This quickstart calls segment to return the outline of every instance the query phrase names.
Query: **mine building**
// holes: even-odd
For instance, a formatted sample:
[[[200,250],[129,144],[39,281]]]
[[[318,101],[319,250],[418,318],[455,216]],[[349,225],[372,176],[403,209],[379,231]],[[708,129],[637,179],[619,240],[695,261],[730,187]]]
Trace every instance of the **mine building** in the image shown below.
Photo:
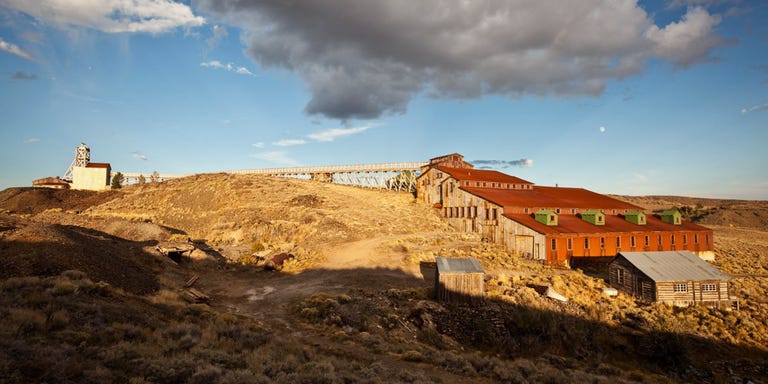
[[[41,188],[58,189],[70,189],[70,183],[57,177],[47,177],[45,178],[37,179],[32,182],[33,187]]]
[[[449,258],[437,256],[436,261],[435,288],[437,301],[448,303],[478,303],[482,301],[484,296],[484,272],[479,262],[473,258]]]
[[[110,189],[111,167],[110,163],[92,163],[91,162],[81,167],[74,167],[72,171],[73,179],[71,187],[76,190],[83,190],[104,191]]]
[[[677,306],[701,305],[723,309],[738,309],[738,301],[729,295],[729,277],[690,251],[666,251],[662,252],[620,252],[609,266],[608,278],[610,285],[639,299],[651,302],[661,302]]]
[[[417,180],[417,195],[420,200],[437,208],[453,227],[465,231],[478,233],[487,241],[504,245],[509,252],[537,260],[552,266],[571,267],[575,262],[602,259],[608,261],[622,251],[665,251],[688,250],[705,259],[714,259],[714,243],[712,230],[682,219],[678,211],[665,212],[658,216],[646,214],[641,207],[581,188],[537,186],[528,181],[496,171],[475,169],[457,153],[430,159]]]

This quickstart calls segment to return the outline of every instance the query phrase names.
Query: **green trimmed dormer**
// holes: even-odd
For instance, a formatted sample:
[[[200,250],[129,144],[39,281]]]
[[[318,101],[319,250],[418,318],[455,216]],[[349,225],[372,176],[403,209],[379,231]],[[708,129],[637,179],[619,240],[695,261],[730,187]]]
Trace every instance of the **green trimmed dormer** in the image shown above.
[[[675,225],[681,225],[682,221],[682,216],[680,212],[675,209],[670,210],[666,210],[660,214],[661,220],[667,223]]]
[[[627,221],[637,225],[646,225],[646,216],[644,212],[640,211],[627,211],[624,216]]]
[[[558,226],[558,214],[551,210],[541,209],[535,213],[535,220],[539,222],[548,226]]]
[[[605,225],[605,215],[602,211],[598,210],[585,210],[581,215],[581,219],[594,225],[602,226]]]

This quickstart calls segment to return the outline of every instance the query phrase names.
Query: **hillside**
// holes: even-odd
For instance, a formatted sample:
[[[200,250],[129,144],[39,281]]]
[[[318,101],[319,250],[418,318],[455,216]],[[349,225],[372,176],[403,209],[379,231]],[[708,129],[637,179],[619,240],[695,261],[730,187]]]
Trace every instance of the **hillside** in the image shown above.
[[[728,226],[768,230],[768,201],[756,201],[702,198],[671,196],[612,196],[621,200],[655,211],[673,208],[678,208],[683,214],[683,218],[706,226]]]
[[[747,380],[763,383],[768,372],[768,231],[759,225],[715,226],[716,265],[735,276],[732,285],[743,310],[731,312],[638,303],[623,295],[612,299],[602,295],[603,279],[579,271],[555,270],[510,255],[472,235],[451,231],[433,209],[416,203],[411,195],[289,179],[211,174],[128,188],[113,193],[80,196],[66,190],[48,195],[31,189],[0,192],[0,319],[0,381],[11,383],[44,382],[180,382],[230,383],[273,382],[443,382],[718,382]],[[434,255],[478,258],[487,272],[486,303],[479,307],[446,306],[433,302]],[[157,244],[191,238],[199,249],[194,257],[175,264],[154,249]],[[265,272],[255,256],[282,250],[296,255],[281,272]],[[185,281],[199,275],[195,288],[211,296],[210,305],[185,303],[181,295]],[[566,304],[538,296],[532,285],[550,285],[570,299]],[[652,210],[684,205],[684,201],[648,197]]]

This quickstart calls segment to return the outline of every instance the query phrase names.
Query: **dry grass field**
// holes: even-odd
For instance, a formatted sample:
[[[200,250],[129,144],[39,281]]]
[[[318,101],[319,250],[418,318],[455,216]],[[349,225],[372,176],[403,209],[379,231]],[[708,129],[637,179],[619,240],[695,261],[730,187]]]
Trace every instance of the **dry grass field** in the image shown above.
[[[653,210],[682,206],[689,217],[715,229],[717,266],[733,277],[732,290],[740,299],[741,311],[678,308],[638,302],[624,295],[613,298],[602,295],[605,282],[597,275],[576,270],[555,270],[512,256],[472,235],[452,231],[430,207],[417,203],[411,195],[289,179],[213,174],[127,188],[105,194],[15,189],[0,193],[0,382],[145,383],[352,383],[455,383],[498,382],[530,383],[591,382],[766,382],[768,371],[768,216],[765,202],[741,202],[669,197],[620,197]],[[433,300],[434,256],[477,257],[487,273],[485,305],[474,307],[436,304]],[[177,264],[155,251],[158,242],[192,240],[201,251]],[[283,251],[296,255],[280,272],[265,272],[256,256]],[[183,284],[193,275],[200,276],[194,287],[213,298],[208,305],[182,301]],[[532,285],[550,285],[570,300],[564,303],[539,296]]]

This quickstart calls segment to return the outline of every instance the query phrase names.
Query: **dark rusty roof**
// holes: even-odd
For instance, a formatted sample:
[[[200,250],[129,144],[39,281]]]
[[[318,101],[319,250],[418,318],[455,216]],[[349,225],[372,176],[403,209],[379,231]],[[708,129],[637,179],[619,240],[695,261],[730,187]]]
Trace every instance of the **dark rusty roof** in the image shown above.
[[[719,270],[689,251],[665,251],[661,252],[620,252],[619,256],[624,258],[650,278],[657,282],[667,282],[701,280],[729,280],[730,278]]]
[[[675,225],[667,223],[654,216],[647,216],[647,225],[639,225],[629,222],[619,215],[605,215],[605,221],[604,225],[594,225],[581,219],[581,218],[575,215],[565,214],[558,215],[558,226],[548,226],[537,221],[531,215],[523,214],[504,214],[503,216],[528,227],[537,232],[548,235],[567,234],[597,234],[618,233],[641,232],[698,231],[711,231],[710,229],[684,220],[681,225]]]
[[[642,208],[616,199],[581,188],[551,187],[536,186],[529,190],[517,190],[495,189],[462,186],[461,189],[479,197],[490,201],[503,207],[507,206],[512,207],[568,208],[591,209],[600,209],[604,210],[617,209],[642,210]]]
[[[91,162],[86,165],[87,168],[106,168],[111,169],[111,165],[108,163],[95,163]]]
[[[434,168],[449,174],[458,180],[463,181],[497,182],[515,184],[533,184],[531,182],[493,170],[483,170],[464,168],[453,168],[438,165]]]
[[[455,273],[459,274],[470,273],[483,273],[482,268],[477,260],[473,258],[448,258],[437,256],[436,258],[436,263],[437,271],[441,274],[451,274]]]

